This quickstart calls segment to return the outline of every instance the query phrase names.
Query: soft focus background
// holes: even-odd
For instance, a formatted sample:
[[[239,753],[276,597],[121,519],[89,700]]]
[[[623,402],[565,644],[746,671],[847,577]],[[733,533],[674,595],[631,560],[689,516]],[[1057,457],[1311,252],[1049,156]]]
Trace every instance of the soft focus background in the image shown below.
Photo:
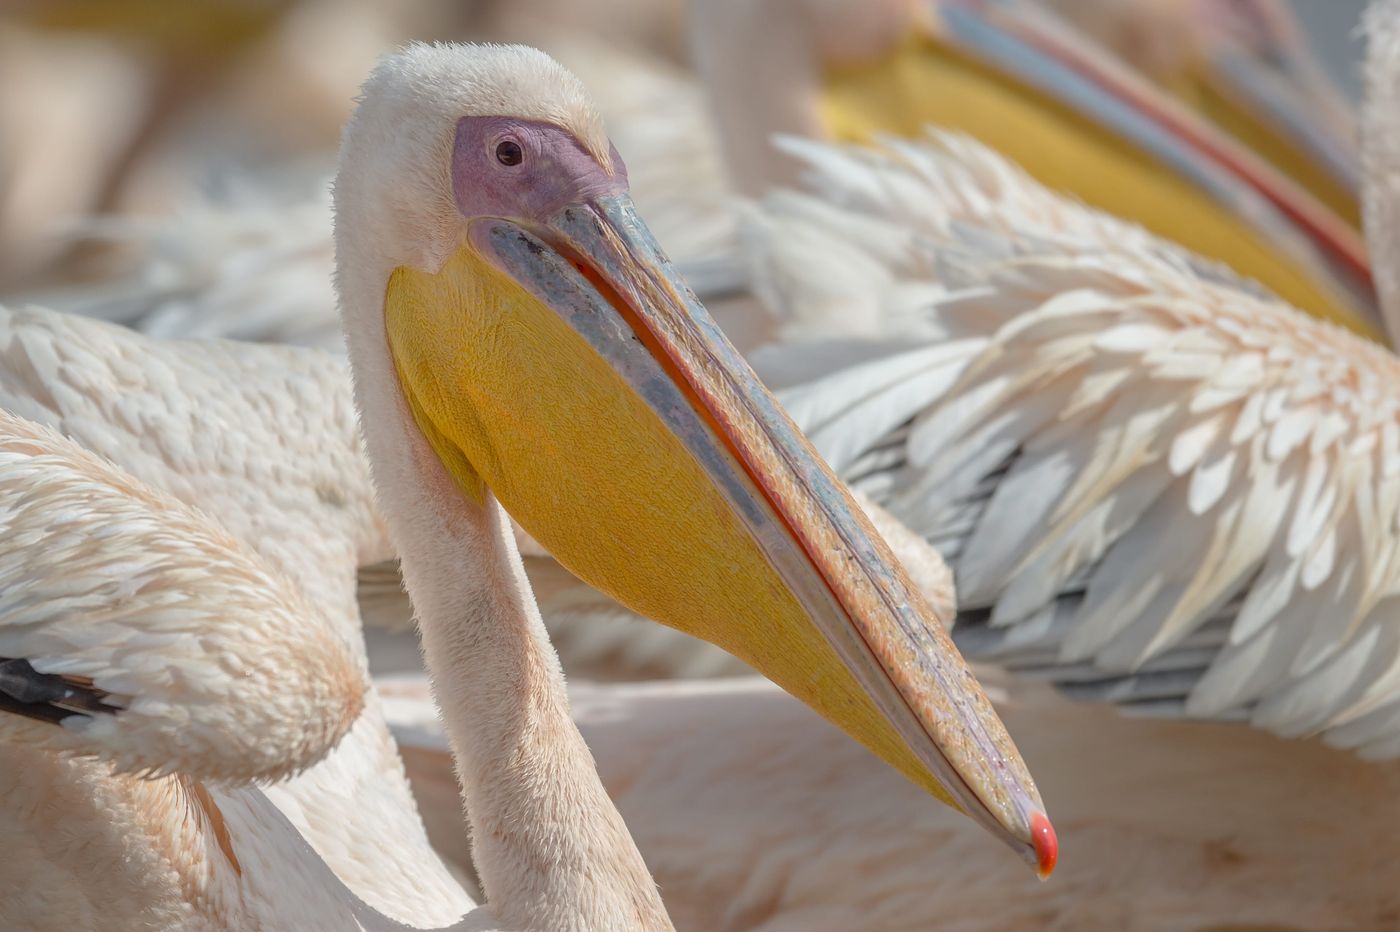
[[[1361,88],[1357,66],[1361,60],[1363,43],[1357,29],[1360,16],[1366,5],[1365,0],[1289,0],[1289,4],[1306,30],[1324,64],[1353,100],[1360,100]]]
[[[157,213],[177,209],[192,196],[234,197],[239,184],[274,198],[280,183],[297,186],[301,176],[328,172],[338,134],[359,84],[380,54],[411,38],[525,41],[547,48],[581,72],[605,56],[581,51],[580,42],[592,37],[624,49],[642,50],[662,68],[683,63],[681,0],[421,0],[406,3],[378,0],[13,0],[0,6],[0,290],[2,294],[91,276],[117,257],[64,240],[78,218],[115,212]]]
[[[0,6],[0,296],[31,295],[118,271],[131,257],[107,239],[93,217],[114,214],[157,217],[202,201],[277,199],[283,192],[302,192],[329,172],[338,133],[358,85],[379,54],[411,38],[522,41],[543,47],[581,74],[609,116],[688,93],[683,0],[185,0],[10,0]],[[1357,95],[1360,42],[1355,30],[1364,0],[1291,0],[1325,62],[1349,93]],[[624,137],[618,146],[631,161]]]

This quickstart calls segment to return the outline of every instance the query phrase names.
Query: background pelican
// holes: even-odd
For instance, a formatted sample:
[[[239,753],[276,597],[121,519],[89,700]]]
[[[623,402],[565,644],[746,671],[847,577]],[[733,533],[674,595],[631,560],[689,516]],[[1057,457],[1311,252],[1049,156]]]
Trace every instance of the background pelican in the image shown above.
[[[1359,229],[1360,158],[1358,133],[1352,107],[1311,50],[1302,27],[1289,5],[1265,0],[1240,3],[1229,0],[1048,0],[1047,4],[1078,29],[1100,41],[1158,85],[1245,144],[1327,204],[1338,216]]]
[[[926,125],[963,130],[1018,162],[1042,182],[1099,208],[1122,215],[1260,282],[1299,306],[1378,337],[1364,248],[1349,223],[1227,134],[1198,117],[1034,3],[990,4],[885,0],[879,3],[704,3],[691,8],[696,62],[708,90],[735,183],[747,194],[759,195],[771,184],[795,181],[800,166],[768,145],[772,132],[865,142],[884,133],[916,137]]]
[[[246,928],[286,922],[313,929],[350,916],[333,912],[309,881],[322,879],[302,837],[250,782],[281,778],[316,764],[357,720],[368,688],[361,666],[329,613],[211,520],[52,432],[0,412],[0,521],[7,543],[0,566],[0,736],[6,751],[0,758],[0,817],[8,840],[0,865],[7,893],[0,905],[0,919],[7,928]]]
[[[1074,695],[1124,702],[1142,713],[1249,720],[1284,736],[1324,734],[1329,742],[1383,758],[1400,751],[1400,629],[1393,616],[1398,574],[1392,559],[1396,360],[1389,353],[1314,321],[1164,244],[1049,193],[1004,161],[965,139],[936,138],[882,152],[794,147],[811,158],[820,195],[770,198],[764,293],[792,311],[861,293],[882,313],[867,344],[828,346],[827,356],[789,346],[757,355],[759,368],[790,384],[844,356],[856,364],[784,394],[827,458],[949,557],[958,576],[961,641],[972,654],[1054,678]],[[1400,7],[1384,2],[1371,13],[1375,54],[1390,55]],[[1376,186],[1377,216],[1389,217],[1392,189]],[[1367,127],[1372,146],[1394,131],[1389,122]],[[1396,67],[1372,65],[1373,78]]]

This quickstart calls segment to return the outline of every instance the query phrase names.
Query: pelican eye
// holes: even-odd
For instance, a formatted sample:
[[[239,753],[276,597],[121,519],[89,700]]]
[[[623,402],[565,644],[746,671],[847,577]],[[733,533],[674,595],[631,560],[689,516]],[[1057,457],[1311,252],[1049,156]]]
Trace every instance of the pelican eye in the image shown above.
[[[517,142],[507,139],[496,144],[495,153],[497,159],[502,165],[509,166],[519,165],[523,159],[523,150]]]

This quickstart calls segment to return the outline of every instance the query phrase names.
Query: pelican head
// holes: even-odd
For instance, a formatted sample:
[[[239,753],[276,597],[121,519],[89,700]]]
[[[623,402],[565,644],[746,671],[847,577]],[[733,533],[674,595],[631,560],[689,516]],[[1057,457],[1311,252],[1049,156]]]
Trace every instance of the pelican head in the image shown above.
[[[454,486],[436,493],[443,509],[493,496],[571,572],[642,614],[712,642],[747,661],[940,798],[964,810],[1047,874],[1056,857],[1055,839],[1037,791],[1005,729],[937,619],[858,508],[725,338],[659,249],[629,199],[626,169],[579,81],[539,51],[520,47],[414,45],[380,63],[345,134],[336,192],[337,276],[366,434],[373,454],[387,435],[376,422],[395,419],[422,434]]]

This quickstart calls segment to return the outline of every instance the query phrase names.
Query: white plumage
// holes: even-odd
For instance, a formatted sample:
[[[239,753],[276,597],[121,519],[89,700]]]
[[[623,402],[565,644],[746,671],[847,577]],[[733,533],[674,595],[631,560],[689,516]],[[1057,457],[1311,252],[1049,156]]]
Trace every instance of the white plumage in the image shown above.
[[[0,818],[8,841],[0,865],[7,894],[0,906],[0,923],[7,928],[253,928],[286,921],[308,930],[352,928],[365,905],[349,894],[326,865],[354,857],[327,844],[324,861],[306,844],[332,841],[314,825],[317,808],[347,804],[326,794],[325,775],[363,769],[348,760],[364,755],[368,680],[338,618],[211,519],[36,424],[0,412],[0,526],[8,546],[0,562],[0,656],[4,656],[5,712],[0,721],[7,750],[0,760]],[[370,816],[386,829],[411,830],[412,809]],[[298,774],[286,785],[261,791],[248,784]],[[330,752],[353,725],[360,736]],[[279,812],[268,799],[274,794],[293,803]],[[431,878],[433,863],[415,865]]]
[[[754,229],[756,275],[789,335],[806,330],[807,289],[816,290],[814,334],[830,334],[829,283],[866,296],[865,319],[839,323],[849,334],[876,333],[884,345],[845,347],[856,366],[785,390],[785,402],[833,464],[939,547],[955,565],[960,595],[960,642],[972,655],[1055,678],[1073,694],[1121,701],[1142,712],[1248,719],[1283,736],[1324,733],[1329,741],[1376,757],[1400,753],[1400,621],[1392,613],[1400,572],[1394,553],[1400,528],[1400,365],[1388,352],[1294,311],[1144,233],[1049,193],[989,151],[965,139],[933,134],[922,144],[892,143],[884,152],[792,145],[811,164],[816,195],[770,196]],[[790,381],[805,374],[786,361],[809,350],[793,341],[758,351],[756,365]],[[782,244],[800,235],[805,250],[797,257]]]
[[[363,693],[368,682],[355,595],[355,565],[385,559],[391,552],[373,504],[343,361],[320,351],[229,343],[157,341],[99,321],[31,309],[0,311],[0,407],[55,429],[122,469],[125,504],[109,496],[101,510],[116,516],[161,507],[143,521],[164,523],[157,540],[194,560],[202,541],[212,552],[193,569],[125,549],[142,539],[112,538],[128,583],[149,574],[156,582],[139,591],[153,600],[92,609],[109,634],[91,644],[92,654],[73,653],[71,636],[52,641],[78,621],[46,610],[43,639],[24,643],[16,633],[5,646],[47,670],[99,671],[111,652],[177,684],[236,662],[242,651],[269,664],[282,643],[300,644],[298,658],[315,651],[317,624],[345,651],[341,669]],[[410,923],[441,924],[461,916],[472,904],[430,848],[372,691],[345,737],[324,759],[282,784],[250,794],[210,790],[232,836],[257,839],[239,848],[244,859],[266,846],[270,878],[286,877],[297,898],[268,905],[271,916],[297,915],[290,908],[327,909],[325,928],[342,928],[347,903]],[[161,818],[185,819],[184,794],[112,775],[106,764],[53,762],[47,730],[34,754],[13,747],[4,760],[16,819],[65,816],[68,795],[103,801],[97,809],[78,807],[70,816],[82,827],[39,840],[40,853],[3,866],[31,895],[0,904],[4,925],[25,926],[24,909],[46,910],[59,902],[109,929],[137,923],[100,905],[127,901],[142,915],[188,909],[191,894],[179,876],[153,872],[168,837]],[[200,708],[236,686],[219,678],[186,687],[187,708],[154,707],[162,713],[143,737],[170,735],[138,767],[226,779],[236,772],[194,759],[203,750],[239,757],[251,737],[267,743],[240,778],[299,768],[273,730],[238,717],[284,714],[276,694],[238,694],[247,709]],[[111,597],[110,579],[69,575],[80,566],[58,549],[22,556],[30,584],[87,585],[90,598]],[[164,617],[152,614],[162,586],[201,596],[144,655],[117,637],[159,630]],[[220,661],[181,653],[171,636],[201,620],[219,622],[196,642]],[[280,587],[253,593],[238,556],[235,539]],[[249,724],[242,741],[189,729],[202,713],[222,727]],[[133,865],[121,898],[105,872],[116,850]],[[252,919],[216,904],[199,921],[244,928]],[[56,861],[79,878],[63,873],[26,878],[34,856]],[[113,665],[99,682],[121,691],[131,676]],[[289,696],[299,696],[303,685],[283,666],[277,672]],[[232,615],[218,616],[210,599],[221,592]],[[213,635],[238,628],[239,640],[223,647]],[[270,614],[278,592],[291,593],[289,607]],[[45,506],[44,523],[60,528],[59,513]],[[18,619],[35,617],[38,609],[20,602]],[[364,837],[395,839],[370,851]],[[89,839],[95,847],[71,849],[76,839]],[[319,894],[296,889],[315,881]],[[340,885],[355,893],[336,901]],[[166,507],[165,494],[185,504]],[[255,620],[246,613],[266,603]]]
[[[74,692],[43,706],[40,719],[2,718],[6,743],[99,755],[122,770],[160,776],[182,771],[203,778],[243,782],[284,776],[317,761],[343,735],[362,707],[364,683],[345,640],[326,614],[221,528],[50,431],[0,411],[0,531],[8,545],[0,563],[0,656],[8,657],[6,679]]]
[[[0,311],[0,408],[61,431],[84,447],[115,462],[149,485],[168,490],[217,518],[232,534],[255,543],[278,568],[298,576],[313,597],[337,608],[348,631],[354,603],[347,601],[344,578],[325,578],[326,569],[386,560],[392,552],[374,508],[367,467],[361,456],[347,369],[342,359],[323,352],[229,342],[153,340],[116,326],[33,307]]]

